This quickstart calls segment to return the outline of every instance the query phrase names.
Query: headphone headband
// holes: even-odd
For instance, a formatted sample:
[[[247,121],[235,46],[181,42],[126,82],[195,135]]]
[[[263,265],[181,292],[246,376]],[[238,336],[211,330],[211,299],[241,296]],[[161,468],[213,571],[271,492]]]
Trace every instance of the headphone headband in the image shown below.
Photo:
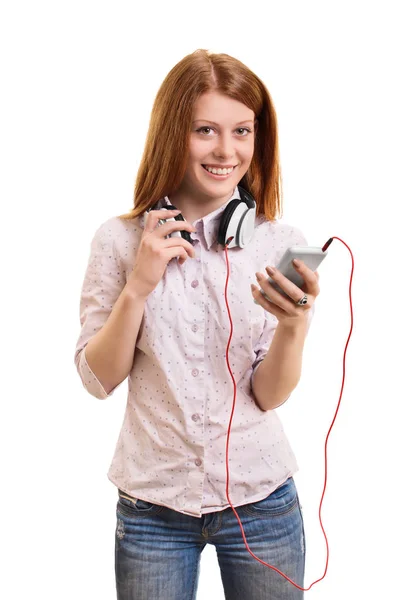
[[[246,190],[240,186],[238,186],[239,193],[241,198],[243,202],[245,202],[249,209],[250,208],[256,208],[256,204],[255,200],[251,194]]]

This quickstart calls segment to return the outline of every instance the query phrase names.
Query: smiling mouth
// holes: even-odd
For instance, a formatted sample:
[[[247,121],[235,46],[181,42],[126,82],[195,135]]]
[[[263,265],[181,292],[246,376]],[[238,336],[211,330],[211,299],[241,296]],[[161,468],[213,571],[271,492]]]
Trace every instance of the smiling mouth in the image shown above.
[[[232,166],[234,167],[221,167],[223,166],[217,167],[210,167],[214,170],[218,172],[216,173],[214,173],[208,169],[207,169],[205,164],[202,164],[203,169],[207,171],[209,173],[215,175],[224,175],[224,176],[232,174],[238,165]],[[224,170],[228,170],[228,173],[218,173],[219,170],[223,171]]]

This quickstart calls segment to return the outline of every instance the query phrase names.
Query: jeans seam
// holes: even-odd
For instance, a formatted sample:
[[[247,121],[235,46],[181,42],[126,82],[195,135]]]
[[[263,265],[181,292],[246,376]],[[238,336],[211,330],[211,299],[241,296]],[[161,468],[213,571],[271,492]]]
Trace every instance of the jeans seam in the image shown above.
[[[198,572],[200,561],[200,556],[199,554],[197,561],[196,567],[195,567],[193,579],[192,584],[191,595],[189,599],[187,600],[194,600],[195,589],[196,579],[197,581]]]
[[[204,530],[202,529],[201,533],[202,537],[206,539],[208,544],[208,542],[210,537],[212,537],[218,533],[221,529],[223,524],[223,517],[222,512],[225,512],[223,511],[219,511],[217,515],[218,521],[216,528],[211,531],[213,532],[207,532],[207,535],[204,534]]]

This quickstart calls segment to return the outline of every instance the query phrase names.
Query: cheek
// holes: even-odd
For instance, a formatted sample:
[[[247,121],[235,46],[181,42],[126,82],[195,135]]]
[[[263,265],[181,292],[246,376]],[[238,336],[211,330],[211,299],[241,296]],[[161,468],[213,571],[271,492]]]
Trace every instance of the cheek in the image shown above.
[[[243,158],[245,163],[246,163],[247,167],[249,166],[253,158],[254,154],[254,149],[253,145],[247,149],[246,150],[243,154]]]
[[[209,151],[209,146],[204,140],[201,142],[197,140],[193,140],[189,145],[189,156],[188,161],[190,166],[201,163],[205,156]]]
[[[188,160],[186,170],[186,176],[191,176],[197,170],[197,166],[199,162],[198,156],[198,152],[196,152],[196,149],[190,146]]]

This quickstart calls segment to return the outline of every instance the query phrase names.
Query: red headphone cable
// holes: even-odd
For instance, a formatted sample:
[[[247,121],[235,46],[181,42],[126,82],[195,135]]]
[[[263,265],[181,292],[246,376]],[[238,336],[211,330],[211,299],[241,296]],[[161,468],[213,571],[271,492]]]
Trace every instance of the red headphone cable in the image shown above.
[[[227,474],[226,481],[226,493],[228,501],[238,521],[246,548],[251,555],[259,562],[271,568],[280,574],[297,588],[303,591],[307,591],[311,589],[314,584],[322,580],[325,576],[327,572],[329,559],[329,549],[328,540],[321,519],[321,511],[323,499],[325,494],[327,478],[327,447],[328,439],[337,415],[341,401],[343,391],[345,375],[345,360],[349,341],[352,333],[353,325],[353,312],[351,291],[354,268],[354,258],[351,250],[347,244],[339,237],[333,236],[324,245],[321,250],[325,252],[334,239],[337,239],[343,243],[349,251],[352,259],[352,267],[349,288],[349,293],[351,317],[351,326],[344,351],[343,360],[343,373],[341,390],[339,400],[335,414],[326,437],[325,446],[325,472],[324,485],[319,510],[319,518],[321,526],[326,542],[327,554],[325,570],[323,576],[316,580],[307,589],[299,586],[277,568],[258,558],[249,548],[241,521],[236,511],[231,502],[229,495],[229,460],[228,456],[229,450],[229,441],[231,425],[235,408],[236,398],[236,383],[230,367],[228,355],[229,347],[233,332],[233,325],[227,297],[227,290],[230,271],[227,248],[233,237],[229,238],[224,248],[227,266],[227,273],[225,289],[225,299],[231,327],[230,335],[227,346],[226,357],[228,368],[234,384],[234,393],[232,410],[227,433],[226,454],[226,470]]]

